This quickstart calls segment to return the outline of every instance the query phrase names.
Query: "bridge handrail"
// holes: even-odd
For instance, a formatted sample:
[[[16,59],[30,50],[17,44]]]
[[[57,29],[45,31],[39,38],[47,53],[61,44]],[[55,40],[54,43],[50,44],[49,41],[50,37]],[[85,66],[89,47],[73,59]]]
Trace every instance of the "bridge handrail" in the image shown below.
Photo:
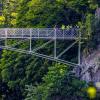
[[[56,32],[56,36],[57,38],[61,38],[74,37],[72,38],[80,36],[79,35],[79,30],[76,28],[65,29],[57,28],[0,28],[0,37],[2,38],[3,37],[7,37],[5,38],[10,37],[30,37],[30,33],[31,35],[31,37],[46,38],[53,38],[55,36],[55,32]]]

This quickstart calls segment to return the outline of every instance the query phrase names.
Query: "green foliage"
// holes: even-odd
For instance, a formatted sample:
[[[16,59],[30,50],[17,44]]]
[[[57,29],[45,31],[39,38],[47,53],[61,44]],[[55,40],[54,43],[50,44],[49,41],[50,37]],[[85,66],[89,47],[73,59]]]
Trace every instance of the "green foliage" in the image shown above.
[[[62,78],[66,72],[68,68],[64,65],[57,64],[52,67],[50,67],[48,72],[47,75],[46,74],[43,78],[43,82],[45,82],[39,86],[35,87],[33,87],[35,88],[30,90],[30,85],[28,90],[29,92],[27,96],[29,97],[25,100],[29,100],[27,99],[31,100],[33,100],[29,98],[34,98],[34,100],[40,100],[38,99],[43,100],[45,100],[48,96],[50,91],[53,91],[53,87],[55,87],[59,81],[61,78],[62,80]]]
[[[9,0],[11,1],[2,0],[3,2],[3,15],[2,16],[4,17],[2,23],[4,28],[5,27],[16,27],[16,21],[17,15],[18,7],[20,3],[19,0]]]
[[[17,22],[18,27],[24,26],[25,27],[54,27],[56,25],[61,26],[63,24],[67,25],[70,24],[74,24],[81,19],[81,15],[74,10],[70,8],[68,8],[66,4],[58,3],[57,4],[56,0],[54,0],[51,4],[50,0],[42,2],[42,0],[41,0],[38,2],[32,0],[28,2],[26,2],[27,6],[24,6],[24,3],[25,1],[21,3],[21,7],[20,8],[21,10],[19,12]],[[23,12],[23,16],[22,14]]]
[[[40,58],[36,58],[36,57],[30,55],[26,55],[18,53],[5,50],[3,50],[2,54],[2,58],[0,59],[0,63],[1,73],[2,81],[6,83],[8,85],[9,89],[10,89],[15,92],[16,89],[19,88],[19,91],[21,91],[21,95],[25,94],[24,93],[24,90],[23,90],[25,86],[25,84],[35,83],[34,84],[37,82],[37,83],[41,82],[41,79],[46,72],[47,72],[49,61],[45,60],[41,60]],[[19,44],[20,48],[28,48],[27,43],[25,46],[25,43],[22,43],[20,46]],[[10,44],[14,45],[12,44],[16,43],[16,39],[15,41],[12,41],[8,40],[8,45]],[[20,92],[16,96],[17,100],[19,98],[18,96]],[[9,98],[12,99],[12,98],[13,97]],[[38,44],[39,46],[39,41]],[[17,47],[18,49],[18,46]]]
[[[81,98],[84,98],[87,96],[83,94],[86,92],[81,89],[85,87],[85,83],[78,80],[74,75],[69,73],[68,70],[68,66],[63,65],[59,64],[57,64],[49,68],[49,70],[47,74],[47,76],[46,74],[43,78],[43,83],[40,84],[40,85],[33,87],[32,85],[27,87],[29,88],[27,89],[28,93],[26,99],[24,100],[33,100],[34,97],[34,100],[57,100],[55,99],[59,100],[61,99],[62,100],[70,100],[68,99],[73,100],[81,100]],[[83,99],[85,100],[87,99]]]
[[[91,24],[92,20],[92,15],[90,14],[89,13],[86,17],[86,23],[85,24],[87,31],[86,31],[88,36],[91,36],[92,31],[91,26],[92,28]]]
[[[48,67],[48,61],[46,64],[46,61],[40,59],[36,59],[36,56],[34,60],[34,56],[27,55],[21,54],[19,54],[15,52],[8,51],[4,51],[2,55],[2,59],[0,60],[0,64],[1,72],[2,80],[4,83],[5,81],[11,90],[12,88],[12,91],[18,87],[16,87],[17,85],[20,89],[21,93],[24,93],[24,90],[23,89],[26,83],[27,84],[34,83],[35,85],[35,82],[41,82],[41,79],[46,72]],[[20,97],[15,97],[18,98]],[[44,66],[41,66],[42,65]]]

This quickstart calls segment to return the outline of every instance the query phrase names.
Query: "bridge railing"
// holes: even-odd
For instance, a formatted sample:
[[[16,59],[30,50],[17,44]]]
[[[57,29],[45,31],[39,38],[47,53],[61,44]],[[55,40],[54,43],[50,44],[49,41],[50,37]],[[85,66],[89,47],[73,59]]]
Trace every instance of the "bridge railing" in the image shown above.
[[[35,38],[45,38],[43,39],[48,38],[54,38],[57,37],[55,38],[60,39],[64,38],[62,39],[71,38],[75,38],[79,36],[79,32],[77,28],[66,29],[54,28],[4,28],[0,29],[0,38],[30,38],[28,37]]]

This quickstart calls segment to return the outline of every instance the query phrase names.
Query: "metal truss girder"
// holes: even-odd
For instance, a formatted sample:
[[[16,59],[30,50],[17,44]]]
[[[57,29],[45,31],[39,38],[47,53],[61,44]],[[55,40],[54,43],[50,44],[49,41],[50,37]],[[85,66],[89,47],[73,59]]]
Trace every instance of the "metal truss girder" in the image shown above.
[[[56,59],[53,57],[41,54],[33,52],[32,52],[25,50],[18,49],[9,47],[5,46],[7,47],[3,46],[0,46],[2,48],[8,50],[15,51],[21,53],[34,55],[38,57],[39,57],[53,61],[56,61],[60,63],[67,64],[67,65],[76,67],[79,66],[78,64],[70,62],[60,59],[56,58]]]
[[[72,66],[79,66],[81,64],[81,60],[80,56],[81,56],[80,52],[81,48],[81,40],[85,39],[87,38],[82,37],[80,31],[79,33],[79,29],[75,30],[76,29],[72,28],[68,30],[67,29],[63,30],[58,28],[31,28],[4,28],[5,29],[0,29],[0,39],[3,39],[5,42],[5,46],[1,46],[2,48],[7,49],[14,51],[20,52],[28,54],[30,54],[40,57],[45,58],[50,60],[55,61],[66,64]],[[78,64],[73,63],[60,59],[59,58],[66,52],[75,45],[75,43],[79,42],[77,43],[79,43],[78,48]],[[24,50],[11,47],[8,47],[7,43],[7,39],[23,39],[27,40],[28,38],[29,42],[29,48],[30,50],[28,51]],[[63,51],[57,56],[56,51],[57,53],[57,40],[75,40],[75,42],[73,43]],[[53,40],[54,42],[54,55],[53,57],[42,54],[37,53],[35,52],[39,50],[40,49],[41,49],[47,45],[52,42]],[[39,47],[36,47],[38,48],[32,50],[32,41],[33,39],[37,39],[50,40]],[[13,45],[14,46],[18,45],[23,42],[21,41],[22,42],[18,42]]]

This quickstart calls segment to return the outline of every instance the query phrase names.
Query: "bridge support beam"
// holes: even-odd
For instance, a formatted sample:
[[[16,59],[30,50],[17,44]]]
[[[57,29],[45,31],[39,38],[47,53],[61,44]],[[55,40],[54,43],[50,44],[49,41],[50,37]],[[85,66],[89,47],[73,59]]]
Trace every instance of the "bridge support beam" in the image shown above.
[[[7,28],[5,31],[5,45],[7,48]]]
[[[78,65],[81,65],[81,33],[79,33],[79,37],[78,50]]]
[[[57,42],[56,35],[57,31],[55,27],[55,29],[54,32],[55,30],[54,35],[54,57],[56,60],[57,53],[56,48],[57,50]]]
[[[30,28],[30,53],[32,50],[32,30]]]

